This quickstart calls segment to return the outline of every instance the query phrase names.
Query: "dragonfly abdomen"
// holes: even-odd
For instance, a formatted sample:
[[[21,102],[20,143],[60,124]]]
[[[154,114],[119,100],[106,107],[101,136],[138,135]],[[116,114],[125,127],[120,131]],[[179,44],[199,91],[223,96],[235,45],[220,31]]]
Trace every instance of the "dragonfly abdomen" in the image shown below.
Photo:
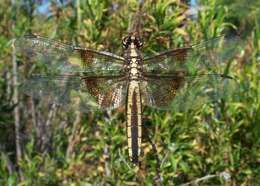
[[[141,116],[142,118],[141,112],[142,108],[141,101],[141,97],[139,85],[139,81],[133,80],[129,82],[127,96],[127,107],[126,111],[127,117],[127,129],[128,145],[128,149],[129,155],[133,163],[137,164],[138,162],[138,156],[140,155],[141,151],[141,145],[142,129],[142,125],[141,120],[142,122]]]

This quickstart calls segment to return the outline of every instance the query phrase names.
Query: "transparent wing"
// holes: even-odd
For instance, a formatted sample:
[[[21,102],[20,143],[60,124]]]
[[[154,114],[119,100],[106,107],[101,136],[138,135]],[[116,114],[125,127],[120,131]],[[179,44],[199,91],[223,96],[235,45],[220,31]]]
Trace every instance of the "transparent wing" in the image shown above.
[[[118,107],[121,103],[125,95],[123,86],[125,86],[122,73],[123,58],[110,53],[81,48],[51,40],[42,37],[30,35],[16,39],[15,46],[18,50],[18,54],[21,60],[25,61],[24,69],[27,76],[21,87],[22,91],[38,99],[46,99],[48,102],[63,105],[72,104],[76,98],[80,100],[81,110],[86,111],[94,109],[105,109]]]
[[[232,59],[240,51],[242,43],[243,43],[239,37],[235,36],[224,37],[226,36],[222,36],[210,39],[199,44],[167,51],[152,57],[144,58],[143,74],[144,80],[142,84],[143,88],[143,101],[146,105],[159,108],[166,108],[170,106],[174,106],[176,110],[181,110],[190,108],[210,100],[220,98],[227,93],[231,91],[236,84],[236,81],[229,76]]]
[[[87,112],[93,110],[113,109],[119,107],[125,103],[125,98],[126,94],[125,90],[126,82],[122,76],[105,76],[101,77],[89,76],[58,76],[54,77],[39,75],[34,75],[29,79],[24,82],[21,87],[21,90],[28,95],[33,97],[35,99],[41,99],[51,104],[55,103],[56,104],[62,106],[74,105],[75,103],[79,103],[79,110]]]
[[[26,59],[27,64],[36,64],[40,63],[43,67],[44,66],[46,71],[59,73],[63,73],[88,72],[95,72],[111,70],[116,70],[121,71],[124,59],[124,58],[111,53],[105,52],[101,52],[90,49],[82,48],[67,44],[61,43],[61,42],[38,36],[29,35],[19,38],[17,38],[15,42],[15,46],[23,57]]]
[[[175,49],[167,51],[151,57],[144,58],[144,71],[150,73],[169,73],[177,71],[183,71],[189,75],[194,75],[202,73],[208,73],[210,72],[223,74],[227,72],[230,64],[229,61],[231,59],[239,52],[243,43],[241,39],[237,36],[218,36],[220,37],[213,38],[195,45],[189,46],[182,48]]]
[[[51,103],[55,103],[59,104],[64,103],[69,103],[69,101],[70,91],[75,90],[80,90],[80,84],[81,82],[80,77],[74,76],[46,76],[38,74],[38,75],[34,74],[36,75],[33,75],[22,83],[21,87],[21,91],[34,98],[35,99],[50,99],[49,102]]]
[[[145,105],[156,108],[165,109],[173,108],[177,111],[182,111],[193,108],[196,108],[201,105],[208,102],[215,101],[223,97],[235,89],[234,87],[237,85],[235,79],[232,79],[231,77],[218,74],[204,74],[192,76],[188,76],[182,72],[177,72],[175,73],[167,74],[163,75],[159,74],[145,74],[145,77],[141,84],[143,103]]]

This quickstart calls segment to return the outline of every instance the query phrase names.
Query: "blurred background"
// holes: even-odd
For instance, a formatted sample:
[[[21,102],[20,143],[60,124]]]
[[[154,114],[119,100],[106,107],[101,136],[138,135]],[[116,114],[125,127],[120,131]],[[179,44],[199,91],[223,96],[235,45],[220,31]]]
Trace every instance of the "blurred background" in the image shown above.
[[[36,101],[19,91],[19,86],[27,75],[24,70],[25,62],[16,57],[16,50],[12,46],[13,39],[28,33],[35,33],[45,37],[89,48],[108,51],[122,55],[121,38],[127,34],[131,19],[138,8],[138,1],[76,0],[34,0],[1,0],[0,5],[0,185],[94,185],[150,185],[154,184],[165,185],[193,185],[196,181],[201,185],[260,185],[260,47],[260,1],[232,0],[145,0],[143,6],[144,18],[142,32],[144,46],[141,50],[145,56],[169,49],[196,43],[226,33],[235,33],[240,35],[243,44],[241,52],[234,57],[236,64],[232,72],[239,84],[236,94],[231,94],[217,102],[186,111],[178,111],[173,108],[167,111],[160,111],[149,108],[144,108],[145,124],[158,151],[154,153],[151,146],[145,138],[143,142],[143,154],[140,167],[134,167],[128,159],[124,109],[105,112],[82,113],[69,107],[65,110],[54,105],[47,105],[40,101]],[[161,161],[159,169],[156,160],[157,155]]]

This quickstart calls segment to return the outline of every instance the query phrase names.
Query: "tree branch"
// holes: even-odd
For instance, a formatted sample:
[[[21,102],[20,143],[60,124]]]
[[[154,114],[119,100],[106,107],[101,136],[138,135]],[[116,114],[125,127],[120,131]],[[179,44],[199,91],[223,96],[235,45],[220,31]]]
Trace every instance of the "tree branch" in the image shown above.
[[[13,86],[13,96],[12,100],[15,106],[14,111],[15,131],[15,135],[16,153],[17,165],[19,165],[19,163],[22,159],[22,149],[21,145],[20,122],[20,117],[18,101],[19,97],[18,88],[17,71],[16,54],[16,50],[14,46],[14,39],[12,42],[12,70],[13,74],[12,78]],[[24,177],[22,172],[20,168],[19,167],[19,172],[21,181],[24,180]]]
[[[230,175],[229,173],[224,171],[225,172],[218,173],[220,174],[207,175],[203,177],[197,179],[186,183],[181,185],[182,186],[188,186],[194,184],[198,184],[200,182],[211,179],[217,177],[222,177],[226,180],[229,180],[230,179]]]
[[[66,158],[70,158],[71,156],[71,154],[74,148],[75,143],[74,139],[77,133],[78,127],[80,123],[81,119],[81,116],[80,111],[77,110],[76,113],[76,118],[73,124],[73,127],[72,132],[69,138],[68,145],[66,152]]]

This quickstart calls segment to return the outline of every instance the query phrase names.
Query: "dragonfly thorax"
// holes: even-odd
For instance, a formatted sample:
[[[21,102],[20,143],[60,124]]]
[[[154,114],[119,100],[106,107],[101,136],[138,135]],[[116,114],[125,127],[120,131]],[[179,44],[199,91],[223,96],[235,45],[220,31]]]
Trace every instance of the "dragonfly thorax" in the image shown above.
[[[137,58],[131,58],[130,61],[129,66],[128,64],[129,78],[132,79],[139,79],[141,74],[141,65],[138,61]]]
[[[135,80],[140,79],[142,66],[142,58],[139,49],[142,45],[141,41],[138,36],[130,35],[123,39],[123,45],[125,49],[125,55],[124,53],[125,59],[125,68],[131,80]]]

